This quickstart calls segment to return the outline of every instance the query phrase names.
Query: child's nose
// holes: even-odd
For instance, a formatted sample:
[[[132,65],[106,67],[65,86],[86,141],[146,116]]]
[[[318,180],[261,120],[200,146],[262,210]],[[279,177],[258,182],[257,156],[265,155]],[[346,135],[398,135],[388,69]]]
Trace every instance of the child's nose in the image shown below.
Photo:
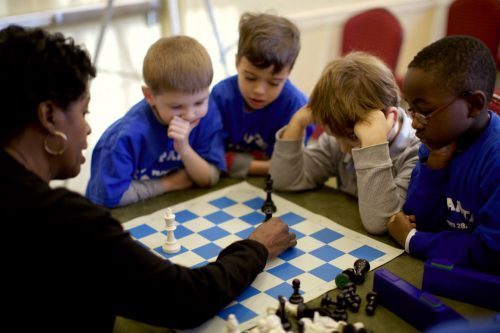
[[[182,115],[182,119],[183,119],[190,122],[196,119],[196,112],[195,110],[190,108],[186,108]]]
[[[415,116],[412,120],[412,124],[411,124],[413,128],[417,130],[421,130],[425,128],[425,124],[424,124],[416,117]]]
[[[256,94],[257,94],[261,95],[265,93],[265,85],[266,84],[257,82],[254,86],[253,88],[253,92]]]

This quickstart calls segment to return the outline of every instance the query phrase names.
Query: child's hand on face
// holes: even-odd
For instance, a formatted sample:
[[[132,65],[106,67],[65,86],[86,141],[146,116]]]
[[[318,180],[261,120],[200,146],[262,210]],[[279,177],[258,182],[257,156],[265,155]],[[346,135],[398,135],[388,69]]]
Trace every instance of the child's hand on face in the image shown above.
[[[170,122],[168,128],[167,133],[168,137],[174,140],[174,147],[177,152],[182,155],[183,151],[189,146],[189,135],[192,129],[198,125],[199,119],[193,122],[190,122],[178,116],[174,116]]]
[[[361,143],[361,147],[365,147],[383,143],[388,141],[388,135],[394,125],[394,121],[393,117],[387,117],[382,111],[378,110],[373,110],[368,113],[361,119],[356,122],[354,126],[354,133]]]
[[[429,168],[434,169],[442,169],[447,167],[457,149],[457,144],[454,142],[450,144],[435,150],[431,150],[426,164]]]
[[[416,228],[415,220],[416,221],[414,214],[409,216],[404,214],[403,212],[399,212],[390,218],[387,225],[388,231],[392,238],[394,238],[399,245],[403,247],[405,246],[405,242],[408,235],[411,230]]]

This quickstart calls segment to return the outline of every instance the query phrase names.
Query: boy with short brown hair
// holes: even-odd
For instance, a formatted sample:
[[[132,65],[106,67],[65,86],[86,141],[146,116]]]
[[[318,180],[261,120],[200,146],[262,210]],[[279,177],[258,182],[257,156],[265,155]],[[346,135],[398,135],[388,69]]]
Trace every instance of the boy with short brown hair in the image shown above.
[[[150,47],[144,59],[143,70],[145,85],[142,89],[145,98],[137,104],[123,117],[110,126],[101,137],[93,152],[90,178],[86,194],[93,202],[109,207],[120,206],[132,203],[167,192],[188,188],[195,184],[203,187],[213,185],[218,181],[220,171],[225,171],[225,165],[221,116],[214,110],[208,112],[209,96],[209,88],[213,75],[211,60],[205,48],[194,39],[186,36],[175,36],[159,40]]]
[[[399,90],[391,70],[377,57],[361,52],[354,52],[331,62],[324,70],[312,93],[309,105],[298,111],[292,118],[289,124],[278,132],[276,136],[277,140],[271,164],[270,172],[277,190],[296,191],[316,188],[322,185],[332,176],[337,177],[338,187],[341,191],[358,197],[359,209],[363,225],[369,233],[380,234],[386,231],[389,217],[401,209],[405,199],[411,172],[417,160],[417,153],[419,142],[411,128],[411,121],[399,104]],[[319,137],[318,145],[305,148],[303,142],[305,127],[314,122],[321,124],[327,130]]]
[[[269,168],[269,159],[273,153],[276,131],[287,123],[295,112],[307,102],[306,96],[293,85],[288,79],[300,49],[300,32],[292,22],[283,17],[267,14],[258,14],[244,13],[240,20],[238,50],[236,57],[237,74],[218,83],[212,90],[211,97],[214,108],[220,112],[224,125],[226,152],[226,159],[228,166],[228,174],[232,177],[245,177],[249,175],[267,175]],[[306,141],[312,133],[314,127],[309,127]]]

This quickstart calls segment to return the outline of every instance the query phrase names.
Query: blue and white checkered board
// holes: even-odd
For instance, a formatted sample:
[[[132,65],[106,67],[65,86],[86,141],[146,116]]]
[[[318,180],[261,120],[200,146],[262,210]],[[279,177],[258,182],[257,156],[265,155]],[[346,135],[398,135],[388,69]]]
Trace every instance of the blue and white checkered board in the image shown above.
[[[297,277],[301,282],[301,292],[306,302],[319,296],[336,287],[334,279],[337,274],[352,266],[356,259],[363,258],[368,260],[372,269],[384,264],[400,255],[404,251],[389,246],[341,226],[336,223],[273,194],[272,199],[277,208],[276,215],[286,222],[297,235],[298,243],[296,247],[288,250],[278,257],[268,262],[264,271],[260,273],[250,287],[246,290],[234,301],[210,320],[191,332],[224,332],[228,315],[234,312],[240,324],[240,329],[244,330],[256,325],[258,319],[264,318],[268,307],[278,307],[277,296],[282,295],[288,297],[294,291],[290,282]],[[264,191],[245,182],[237,184],[170,207],[176,215],[177,227],[175,234],[181,245],[181,251],[174,254],[164,254],[161,248],[166,239],[164,215],[168,207],[146,216],[139,217],[124,224],[124,228],[130,231],[132,236],[160,256],[168,259],[175,263],[190,267],[196,267],[215,260],[220,251],[233,242],[248,237],[252,230],[263,221],[264,216],[260,209],[265,199]]]

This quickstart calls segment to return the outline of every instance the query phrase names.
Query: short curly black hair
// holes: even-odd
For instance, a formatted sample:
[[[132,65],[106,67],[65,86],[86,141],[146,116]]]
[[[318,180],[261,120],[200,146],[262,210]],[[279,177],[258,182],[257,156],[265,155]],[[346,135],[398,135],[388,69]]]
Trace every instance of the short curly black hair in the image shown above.
[[[28,125],[37,121],[37,109],[40,103],[46,101],[51,101],[64,110],[68,107],[70,103],[77,100],[86,91],[90,79],[96,76],[96,71],[86,50],[74,43],[73,39],[67,38],[60,33],[50,33],[39,28],[28,28],[12,25],[0,31],[0,99],[2,103],[2,121],[0,127],[0,143],[3,147],[9,140]]]
[[[479,40],[470,36],[458,36],[447,36],[431,44],[420,51],[409,64],[408,68],[417,68],[430,73],[434,73],[435,85],[443,86],[453,93],[458,94],[464,91],[473,90],[482,90],[490,101],[494,91],[496,76],[496,67],[495,62],[488,48]]]

